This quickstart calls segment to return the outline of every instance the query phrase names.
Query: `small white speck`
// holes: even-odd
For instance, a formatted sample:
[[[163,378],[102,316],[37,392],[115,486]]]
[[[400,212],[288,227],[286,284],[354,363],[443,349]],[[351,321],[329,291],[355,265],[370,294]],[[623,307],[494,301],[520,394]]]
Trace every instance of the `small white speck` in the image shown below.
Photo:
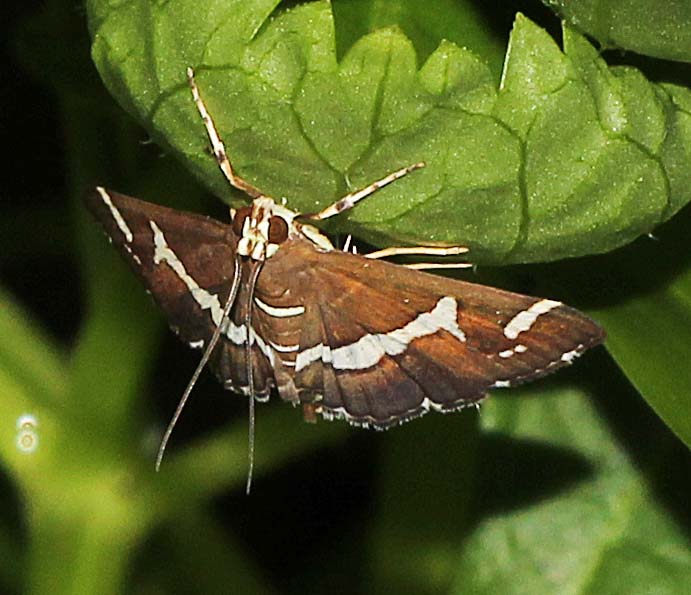
[[[561,361],[568,363],[571,363],[575,358],[579,356],[583,346],[579,345],[576,349],[565,353],[561,356]]]
[[[17,430],[28,429],[32,429],[38,426],[38,420],[34,415],[30,414],[23,414],[17,418],[16,424]]]
[[[29,454],[35,452],[38,447],[39,440],[37,431],[38,423],[37,417],[31,414],[26,413],[19,416],[16,421],[17,434],[16,441],[16,446],[19,451],[25,454]]]
[[[23,429],[17,434],[16,445],[18,450],[25,454],[31,454],[37,450],[39,441],[37,433],[31,429]]]

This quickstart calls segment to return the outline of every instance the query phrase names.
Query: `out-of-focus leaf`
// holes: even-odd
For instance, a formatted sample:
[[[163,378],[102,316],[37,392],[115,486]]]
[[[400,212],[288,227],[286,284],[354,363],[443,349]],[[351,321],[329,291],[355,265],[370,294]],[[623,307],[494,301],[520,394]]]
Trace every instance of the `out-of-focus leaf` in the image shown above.
[[[56,418],[63,407],[68,382],[67,365],[64,355],[8,294],[0,290],[0,402],[0,408],[4,422],[0,426],[0,457],[18,477],[20,481],[30,481],[40,477],[43,467],[50,459],[54,447],[50,439],[54,435]],[[21,439],[24,434],[29,442],[22,444]],[[27,420],[27,427],[22,427],[22,418]]]
[[[691,61],[691,3],[684,0],[670,0],[662,2],[655,0],[600,0],[596,2],[592,0],[542,0],[551,7],[572,26],[596,39],[606,48],[612,47],[625,49],[656,57],[687,62]]]
[[[382,461],[378,495],[379,505],[371,541],[371,554],[374,591],[406,592],[419,594],[447,592],[455,571],[457,548],[464,538],[473,513],[470,509],[478,470],[478,452],[477,413],[471,410],[444,417],[432,414],[388,432],[382,446]]]
[[[143,0],[116,7],[104,0],[89,1],[94,59],[108,88],[161,142],[176,152],[220,196],[229,197],[229,188],[206,149],[209,143],[185,82],[185,68],[195,67],[199,86],[239,173],[274,197],[286,197],[290,208],[311,212],[403,165],[424,160],[427,167],[394,184],[332,223],[334,227],[376,243],[445,243],[469,245],[474,262],[517,262],[542,261],[609,250],[651,230],[691,199],[688,175],[676,166],[688,159],[691,133],[683,105],[691,101],[688,89],[653,86],[636,71],[609,69],[586,40],[566,28],[564,53],[544,31],[522,16],[515,21],[500,89],[496,91],[489,69],[477,56],[448,42],[441,43],[420,68],[411,42],[397,29],[382,29],[357,41],[338,64],[330,5],[317,1],[280,12],[273,1],[213,2],[202,12],[192,0],[177,0],[153,7]]]
[[[157,498],[161,498],[154,514],[158,518],[168,518],[178,507],[210,497],[223,488],[244,486],[248,473],[247,428],[243,422],[225,431],[201,440],[179,452],[168,452],[157,481]],[[262,411],[257,427],[255,461],[255,483],[269,470],[296,458],[314,448],[341,440],[347,435],[347,428],[341,424],[322,423],[305,428],[296,410],[283,408],[271,411]],[[185,485],[179,485],[179,477],[186,477]]]
[[[176,559],[187,561],[188,572],[184,573],[182,585],[179,578],[167,576],[165,584],[168,592],[201,592],[212,593],[217,589],[219,584],[225,585],[227,589],[239,593],[266,595],[277,592],[270,588],[259,567],[253,567],[248,559],[243,543],[222,531],[215,519],[194,511],[184,511],[169,528],[174,549],[173,554]],[[237,568],[242,568],[244,572],[238,573]]]
[[[531,396],[490,400],[483,409],[481,419],[485,429],[515,438],[528,439],[557,448],[569,448],[591,467],[587,475],[574,483],[565,483],[559,493],[545,500],[526,501],[517,509],[495,513],[481,520],[459,554],[454,592],[461,593],[657,593],[676,594],[691,582],[691,556],[687,538],[652,495],[651,488],[627,452],[611,434],[585,392],[574,386],[559,388],[530,388]],[[524,454],[522,458],[516,457],[500,462],[490,457],[478,498],[480,506],[488,500],[506,501],[506,495],[519,496],[532,472],[558,474],[564,469],[531,468],[532,460]],[[647,459],[653,467],[666,465],[667,449],[661,441]]]
[[[601,282],[605,293],[616,297],[616,302],[598,308],[593,314],[608,331],[608,349],[627,376],[667,425],[691,448],[691,317],[691,265],[688,230],[691,219],[687,208],[675,221],[661,229],[659,238],[639,242],[625,257],[613,260],[613,264]]]
[[[64,394],[67,381],[65,356],[50,337],[43,332],[39,327],[4,290],[0,287],[0,335],[3,339],[0,343],[0,367],[5,373],[29,389],[37,405],[42,402],[42,406],[48,404],[57,405]],[[0,406],[5,410],[6,404]]]

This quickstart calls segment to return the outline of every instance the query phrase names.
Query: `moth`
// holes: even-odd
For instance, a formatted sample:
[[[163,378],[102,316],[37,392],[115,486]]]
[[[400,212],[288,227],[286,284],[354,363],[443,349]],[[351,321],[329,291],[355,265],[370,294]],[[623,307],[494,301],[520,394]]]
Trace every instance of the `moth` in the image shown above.
[[[159,467],[169,436],[203,367],[208,364],[225,388],[250,397],[250,483],[253,447],[254,402],[267,400],[272,392],[288,403],[303,406],[305,420],[341,418],[354,425],[385,429],[432,411],[447,412],[478,404],[492,389],[514,386],[553,372],[605,338],[603,330],[588,317],[556,300],[536,298],[422,272],[417,268],[390,263],[381,258],[401,254],[449,255],[466,253],[466,248],[407,247],[390,248],[363,255],[340,250],[311,223],[340,214],[384,186],[424,166],[421,162],[398,170],[364,188],[351,193],[316,214],[306,215],[290,210],[237,175],[197,87],[191,68],[187,72],[193,99],[203,121],[218,165],[230,184],[250,196],[252,203],[233,211],[230,225],[206,217],[151,204],[99,187],[87,197],[87,205],[165,313],[173,330],[189,345],[204,352],[164,436],[156,463]]]

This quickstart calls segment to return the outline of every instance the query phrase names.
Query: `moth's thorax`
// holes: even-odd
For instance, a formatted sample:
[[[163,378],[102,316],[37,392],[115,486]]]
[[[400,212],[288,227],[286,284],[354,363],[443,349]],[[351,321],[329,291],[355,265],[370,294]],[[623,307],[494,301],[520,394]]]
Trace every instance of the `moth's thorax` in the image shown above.
[[[250,206],[240,208],[233,214],[233,229],[238,236],[237,253],[242,256],[246,256],[258,261],[263,261],[275,255],[282,243],[289,239],[305,238],[314,243],[320,248],[328,250],[333,249],[332,243],[314,227],[299,223],[296,219],[298,213],[276,203],[271,197],[262,196],[254,199]]]

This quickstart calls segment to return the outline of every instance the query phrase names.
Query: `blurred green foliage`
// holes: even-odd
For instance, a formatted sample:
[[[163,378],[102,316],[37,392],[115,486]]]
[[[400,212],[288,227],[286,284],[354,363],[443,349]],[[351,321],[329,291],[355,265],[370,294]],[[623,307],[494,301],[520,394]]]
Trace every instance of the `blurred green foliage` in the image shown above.
[[[96,182],[157,202],[200,211],[221,211],[171,155],[164,155],[109,97],[89,60],[85,17],[63,0],[50,0],[18,23],[11,37],[22,72],[4,89],[10,150],[1,219],[0,354],[0,495],[0,590],[9,593],[302,593],[306,592],[489,593],[685,593],[691,583],[689,512],[691,421],[691,265],[688,207],[648,237],[604,256],[500,270],[483,267],[476,280],[562,299],[591,312],[609,331],[608,348],[618,367],[601,348],[555,378],[492,397],[479,412],[429,416],[382,435],[333,424],[304,425],[297,410],[274,403],[258,408],[256,483],[251,498],[243,495],[246,466],[246,403],[207,380],[199,384],[159,475],[152,468],[159,433],[195,364],[195,356],[168,339],[158,312],[84,213],[79,197]],[[273,0],[198,3],[89,3],[89,17],[101,76],[124,106],[211,188],[226,198],[184,85],[184,65],[203,66],[199,75],[243,174],[301,206],[328,202],[345,187],[348,172],[355,184],[412,157],[420,142],[431,158],[445,154],[444,173],[453,192],[438,201],[438,220],[478,243],[486,261],[534,261],[598,252],[631,239],[677,211],[689,199],[689,94],[681,65],[672,86],[656,78],[658,63],[612,69],[583,38],[566,29],[563,54],[543,30],[521,16],[511,37],[512,59],[497,92],[501,51],[517,6],[442,1],[426,12],[413,0],[336,0],[334,25],[323,1],[287,9]],[[434,188],[436,172],[419,186],[402,186],[343,223],[372,240],[430,235],[428,211],[413,198]],[[447,117],[465,122],[452,134],[437,122],[401,138],[396,117],[412,117],[425,93],[445,96]],[[525,194],[530,182],[514,187],[515,172],[531,181],[537,228],[481,205]],[[258,60],[267,94],[246,96],[228,83],[243,78],[233,69],[239,55]],[[385,76],[376,127],[362,112],[371,76]],[[549,221],[550,205],[566,194],[582,201],[564,222]],[[311,68],[288,58],[309,39]],[[308,138],[326,159],[318,165],[300,146]],[[486,126],[490,120],[517,144],[514,152]],[[466,213],[454,200],[471,200],[481,188],[483,200]],[[531,16],[554,28],[547,14],[533,7]],[[454,158],[473,162],[464,179]],[[361,163],[349,153],[364,149],[372,161]],[[400,208],[406,215],[387,221],[387,208]],[[148,28],[163,14],[168,28]],[[351,86],[360,75],[362,97]],[[382,59],[400,66],[381,69]]]

